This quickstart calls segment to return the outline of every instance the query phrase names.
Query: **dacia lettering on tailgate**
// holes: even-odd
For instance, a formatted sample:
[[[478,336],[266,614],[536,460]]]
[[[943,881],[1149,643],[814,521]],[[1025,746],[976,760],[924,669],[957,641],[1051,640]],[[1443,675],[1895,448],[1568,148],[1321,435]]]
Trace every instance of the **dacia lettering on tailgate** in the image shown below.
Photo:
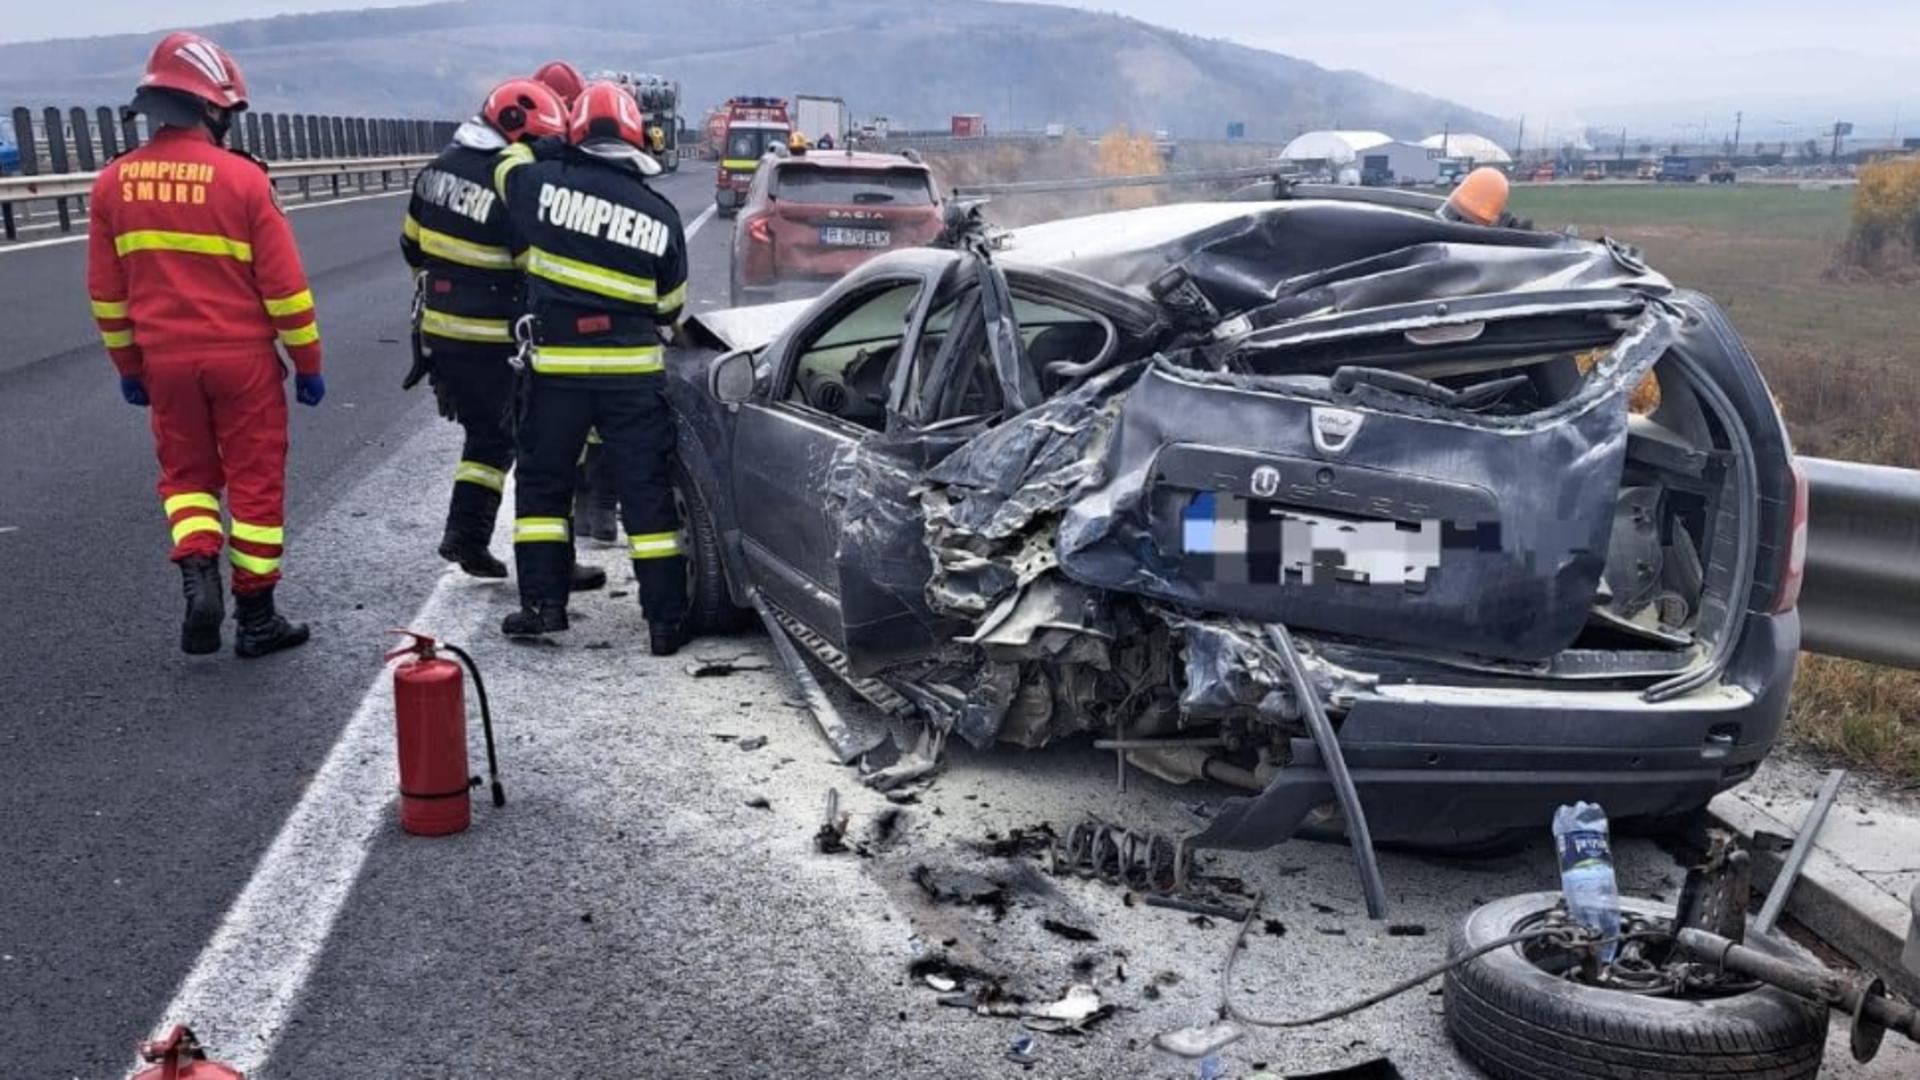
[[[478,223],[485,224],[492,210],[496,197],[494,192],[480,185],[439,169],[427,169],[422,172],[415,183],[415,193],[424,201],[462,215]]]
[[[538,198],[538,221],[659,256],[665,254],[671,233],[665,224],[641,212],[565,186],[543,183]]]

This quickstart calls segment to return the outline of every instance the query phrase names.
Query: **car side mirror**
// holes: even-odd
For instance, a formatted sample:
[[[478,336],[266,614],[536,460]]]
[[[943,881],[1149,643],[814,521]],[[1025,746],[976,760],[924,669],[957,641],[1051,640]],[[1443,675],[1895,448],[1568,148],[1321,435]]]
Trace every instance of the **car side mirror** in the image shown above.
[[[757,380],[753,357],[750,351],[740,350],[721,355],[712,361],[708,374],[708,388],[714,399],[729,406],[743,404],[752,398]]]

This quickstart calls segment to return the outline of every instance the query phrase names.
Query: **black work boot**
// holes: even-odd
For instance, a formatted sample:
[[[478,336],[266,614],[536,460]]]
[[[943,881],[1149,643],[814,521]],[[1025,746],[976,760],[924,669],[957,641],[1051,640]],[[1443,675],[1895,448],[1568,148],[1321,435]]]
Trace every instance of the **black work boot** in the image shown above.
[[[649,641],[651,655],[661,657],[675,655],[684,643],[684,635],[678,623],[649,622]]]
[[[508,615],[502,622],[502,633],[510,637],[540,637],[550,633],[568,630],[569,624],[565,604],[524,604],[520,610]]]
[[[492,554],[486,539],[480,538],[450,521],[444,534],[438,553],[443,559],[456,564],[469,576],[486,579],[501,579],[508,576],[507,566]]]
[[[243,658],[256,658],[304,644],[309,640],[309,627],[303,623],[292,623],[275,610],[272,588],[249,594],[235,594],[237,631],[234,653]]]
[[[570,592],[581,592],[599,590],[607,584],[607,576],[604,570],[593,566],[579,563],[576,555],[571,561],[568,586]]]
[[[180,560],[186,609],[181,629],[180,646],[183,652],[192,655],[204,655],[217,652],[222,646],[221,628],[225,617],[224,592],[220,570],[216,559],[204,556],[196,556]]]

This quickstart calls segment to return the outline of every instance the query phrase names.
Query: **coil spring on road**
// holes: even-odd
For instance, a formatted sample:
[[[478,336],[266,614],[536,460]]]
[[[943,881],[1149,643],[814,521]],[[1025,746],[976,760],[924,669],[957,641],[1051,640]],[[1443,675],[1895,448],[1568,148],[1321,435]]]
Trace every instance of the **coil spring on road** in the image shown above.
[[[1167,894],[1186,892],[1191,872],[1191,855],[1187,845],[1164,835],[1134,832],[1094,820],[1075,825],[1053,848],[1049,870],[1056,876],[1072,875],[1127,887],[1137,892]]]

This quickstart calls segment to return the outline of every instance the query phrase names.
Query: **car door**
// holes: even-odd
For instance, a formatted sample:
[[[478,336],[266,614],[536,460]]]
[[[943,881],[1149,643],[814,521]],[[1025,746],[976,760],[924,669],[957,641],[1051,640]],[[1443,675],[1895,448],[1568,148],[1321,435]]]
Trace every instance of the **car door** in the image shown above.
[[[772,346],[767,389],[739,409],[733,457],[733,488],[746,564],[753,584],[769,600],[835,644],[844,644],[840,575],[836,559],[843,515],[833,493],[836,474],[860,447],[880,441],[897,404],[897,367],[911,351],[938,279],[917,270],[865,274],[841,283],[806,319]]]
[[[992,355],[982,289],[970,284],[940,299],[923,325],[911,366],[904,370],[907,407],[885,435],[867,442],[848,462],[843,485],[852,493],[841,507],[838,559],[845,650],[853,673],[863,675],[910,660],[932,656],[975,628],[969,620],[934,611],[925,589],[933,570],[917,488],[926,470],[1006,418],[1007,402],[1032,391],[1034,380],[1001,369]],[[1026,359],[1074,366],[1092,364],[1108,356],[1118,343],[1113,322],[1083,306],[1068,306],[1015,286],[1010,297]]]

